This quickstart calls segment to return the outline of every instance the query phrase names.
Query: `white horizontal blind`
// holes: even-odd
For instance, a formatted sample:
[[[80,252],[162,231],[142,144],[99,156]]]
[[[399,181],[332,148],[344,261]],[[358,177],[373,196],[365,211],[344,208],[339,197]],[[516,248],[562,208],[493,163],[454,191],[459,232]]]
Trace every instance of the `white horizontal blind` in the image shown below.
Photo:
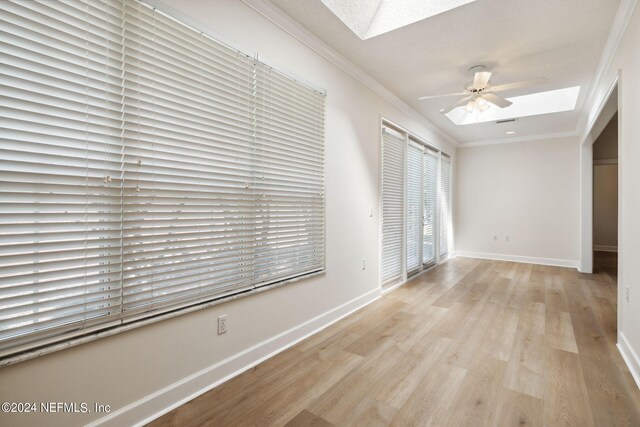
[[[0,76],[1,80],[0,241],[0,357],[49,342],[138,319],[324,269],[324,95],[282,75],[143,4],[133,1],[112,0],[0,2]]]
[[[256,88],[257,92],[254,176],[252,187],[256,202],[256,208],[254,214],[253,283],[260,285],[315,272],[323,269],[325,256],[324,249],[324,96],[284,76],[279,72],[259,63],[256,72]]]
[[[121,201],[120,158],[122,115],[121,110],[122,64],[119,1],[85,2],[1,1],[0,6],[0,82],[2,86],[0,121],[0,356],[10,349],[16,351],[37,341],[85,331],[96,325],[106,325],[120,317],[120,231]]]
[[[451,213],[450,210],[450,160],[448,156],[441,155],[440,180],[440,190],[441,194],[440,205],[440,220],[439,243],[439,255],[441,259],[445,258],[448,254],[449,248],[450,224]]]
[[[126,317],[151,312],[155,313],[252,287],[251,254],[255,202],[252,188],[253,140],[252,120],[254,81],[252,60],[186,27],[155,10],[136,2],[125,2],[124,11],[124,93],[125,97],[124,136],[123,304]]]
[[[409,274],[419,268],[421,264],[422,218],[422,196],[423,180],[422,176],[423,168],[422,162],[423,158],[423,148],[410,143],[408,147],[407,170],[407,180],[406,184],[407,192],[407,204],[406,247],[406,270]]]
[[[381,272],[382,284],[401,278],[403,273],[403,246],[405,242],[404,237],[405,183],[406,139],[392,130],[383,127],[382,146],[382,239]]]
[[[423,171],[423,241],[422,262],[425,266],[434,262],[436,258],[435,245],[435,235],[437,207],[437,167],[438,159],[437,154],[426,149],[424,154]]]

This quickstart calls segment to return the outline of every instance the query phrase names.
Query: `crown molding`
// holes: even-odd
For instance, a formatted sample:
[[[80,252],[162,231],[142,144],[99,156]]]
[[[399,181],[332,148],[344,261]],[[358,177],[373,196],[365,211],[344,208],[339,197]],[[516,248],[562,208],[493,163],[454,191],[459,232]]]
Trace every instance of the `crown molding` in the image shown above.
[[[610,91],[608,86],[615,85],[617,77],[607,79],[607,75],[633,12],[639,0],[622,0],[617,11],[597,68],[593,82],[588,92],[576,130],[569,132],[546,134],[528,137],[518,137],[461,143],[439,128],[346,58],[315,36],[268,0],[241,0],[248,6],[263,16],[359,82],[389,102],[404,113],[416,120],[420,121],[423,125],[445,141],[457,147],[463,148],[523,142],[556,138],[580,136],[581,140],[586,138],[608,98]]]
[[[460,143],[459,148],[470,148],[484,146],[497,145],[535,141],[561,138],[578,137],[578,131],[569,131],[567,132],[561,132],[538,135],[515,137],[477,141],[466,143]]]
[[[623,37],[633,12],[639,0],[621,0],[598,65],[593,81],[582,109],[581,117],[575,130],[570,132],[545,134],[531,137],[516,137],[492,140],[487,140],[468,143],[460,143],[459,148],[467,148],[492,145],[514,143],[568,137],[579,137],[581,142],[589,138],[589,134],[605,105],[613,89],[618,82],[618,72],[608,75],[620,43]]]
[[[617,73],[613,76],[607,78],[607,74],[610,70],[618,48],[634,10],[639,0],[622,0],[616,13],[607,41],[603,50],[593,82],[589,90],[583,109],[583,113],[576,130],[580,136],[582,141],[586,139],[608,99],[611,92],[617,81]]]
[[[290,35],[314,51],[325,59],[386,100],[408,116],[418,121],[444,141],[456,147],[460,143],[407,104],[385,87],[350,61],[318,38],[268,0],[241,0],[246,5],[282,29]]]

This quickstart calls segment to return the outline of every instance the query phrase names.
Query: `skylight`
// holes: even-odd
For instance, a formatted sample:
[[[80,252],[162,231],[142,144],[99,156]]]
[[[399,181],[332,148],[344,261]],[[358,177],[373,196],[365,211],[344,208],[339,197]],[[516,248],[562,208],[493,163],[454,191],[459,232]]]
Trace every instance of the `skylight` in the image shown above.
[[[540,115],[574,110],[575,109],[580,90],[580,86],[567,88],[561,89],[508,98],[514,104],[503,109],[493,106],[483,112],[475,110],[471,113],[467,112],[463,107],[456,108],[445,115],[456,125],[464,125],[516,118]]]
[[[475,1],[476,0],[347,0],[321,0],[325,5],[346,25],[359,37],[365,40],[376,36],[428,18]]]

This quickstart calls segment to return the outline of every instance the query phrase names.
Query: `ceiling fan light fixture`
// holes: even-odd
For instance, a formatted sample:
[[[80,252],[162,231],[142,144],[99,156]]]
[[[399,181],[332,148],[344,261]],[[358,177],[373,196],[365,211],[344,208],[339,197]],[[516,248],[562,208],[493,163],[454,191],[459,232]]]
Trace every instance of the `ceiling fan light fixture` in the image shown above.
[[[485,99],[481,97],[479,102],[478,103],[478,110],[481,112],[483,112],[490,108],[490,103],[485,100]]]
[[[525,81],[515,82],[498,85],[494,85],[490,84],[492,73],[485,70],[485,65],[475,65],[468,70],[474,74],[473,81],[465,84],[463,92],[445,94],[441,95],[431,95],[419,97],[418,100],[427,100],[435,98],[454,96],[464,96],[460,100],[446,108],[439,111],[446,115],[455,110],[461,111],[464,116],[473,113],[481,113],[491,110],[483,116],[490,115],[497,109],[505,109],[512,106],[513,102],[495,93],[543,84],[548,82],[548,78],[541,78]],[[476,123],[479,119],[479,114],[475,114]],[[489,108],[493,106],[497,108]]]
[[[466,112],[471,113],[474,111],[475,106],[475,102],[474,100],[470,100],[466,105],[464,108]]]
[[[473,113],[474,111],[483,112],[490,108],[491,104],[485,99],[481,96],[477,96],[471,100],[465,105],[463,106],[464,110],[468,113]]]
[[[565,88],[519,96],[505,99],[513,104],[508,108],[500,108],[494,107],[490,108],[482,114],[468,114],[464,108],[453,109],[444,115],[457,126],[491,122],[502,123],[512,122],[519,118],[571,111],[575,110],[581,90],[580,86],[575,87]]]

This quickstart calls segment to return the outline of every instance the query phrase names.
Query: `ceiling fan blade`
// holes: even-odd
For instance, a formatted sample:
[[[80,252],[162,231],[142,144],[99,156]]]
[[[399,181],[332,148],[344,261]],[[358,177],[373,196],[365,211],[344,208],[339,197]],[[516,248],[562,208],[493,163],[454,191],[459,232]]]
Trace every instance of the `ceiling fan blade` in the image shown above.
[[[501,108],[505,108],[513,104],[512,103],[512,102],[492,93],[486,93],[481,96],[487,101]]]
[[[457,96],[468,95],[468,92],[459,92],[457,93],[453,93],[437,95],[427,96],[419,97],[418,100],[424,100],[443,97]]]
[[[492,92],[497,92],[510,90],[529,87],[543,84],[548,83],[549,79],[547,78],[539,78],[530,80],[511,83],[503,84],[491,87],[489,90]]]
[[[464,98],[463,98],[454,104],[445,109],[441,111],[442,114],[446,114],[458,107],[464,106],[465,105],[470,101],[473,99],[473,95],[472,95]]]
[[[481,89],[485,88],[488,83],[492,73],[490,72],[476,72],[474,77],[473,86],[474,89]]]

